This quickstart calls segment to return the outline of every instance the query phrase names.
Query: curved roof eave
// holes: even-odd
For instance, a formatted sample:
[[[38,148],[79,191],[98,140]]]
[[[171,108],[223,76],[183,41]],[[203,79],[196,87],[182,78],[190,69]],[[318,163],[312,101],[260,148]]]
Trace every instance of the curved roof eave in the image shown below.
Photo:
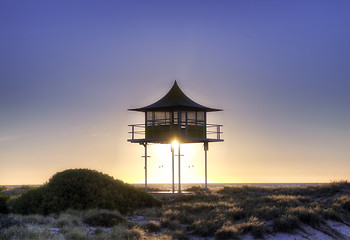
[[[129,109],[127,110],[134,111],[139,111],[143,112],[150,111],[158,111],[177,110],[181,110],[202,111],[209,112],[218,111],[222,111],[222,109],[220,109],[210,108],[199,104],[195,102],[185,95],[179,87],[176,81],[175,81],[172,87],[166,95],[162,98],[156,102],[147,106],[139,108]]]

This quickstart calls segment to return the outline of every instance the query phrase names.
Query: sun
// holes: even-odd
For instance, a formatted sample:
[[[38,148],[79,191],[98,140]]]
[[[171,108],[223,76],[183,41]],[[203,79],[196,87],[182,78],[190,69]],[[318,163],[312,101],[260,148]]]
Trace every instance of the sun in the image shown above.
[[[177,150],[179,146],[179,142],[176,140],[174,140],[171,144],[172,148],[176,151]]]

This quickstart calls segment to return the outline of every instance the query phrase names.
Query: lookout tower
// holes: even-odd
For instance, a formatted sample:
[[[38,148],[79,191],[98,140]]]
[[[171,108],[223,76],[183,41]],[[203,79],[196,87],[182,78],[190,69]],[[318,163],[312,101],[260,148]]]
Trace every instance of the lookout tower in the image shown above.
[[[186,143],[203,143],[205,155],[205,189],[207,189],[207,154],[209,142],[222,142],[221,133],[221,129],[222,125],[207,123],[207,112],[223,111],[220,109],[211,108],[198,104],[185,95],[179,87],[176,80],[172,87],[165,96],[153,104],[144,107],[127,110],[142,112],[145,114],[145,123],[129,125],[131,128],[131,139],[127,140],[132,143],[138,143],[144,146],[145,152],[144,159],[145,157],[145,189],[147,192],[147,157],[147,145],[151,143],[166,144],[170,144],[176,140],[178,143],[178,170],[179,178],[178,191],[181,192],[181,177],[180,145]],[[172,191],[175,192],[174,175],[174,146],[171,144],[172,159]]]

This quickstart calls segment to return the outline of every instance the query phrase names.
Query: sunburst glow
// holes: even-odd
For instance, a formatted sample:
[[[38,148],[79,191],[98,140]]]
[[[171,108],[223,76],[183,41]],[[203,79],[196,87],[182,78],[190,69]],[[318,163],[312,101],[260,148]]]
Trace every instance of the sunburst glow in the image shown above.
[[[175,182],[178,182],[178,156],[179,142],[175,141],[171,145],[167,144],[159,144],[151,145],[150,150],[150,154],[151,156],[148,167],[149,171],[149,183],[171,183],[172,179],[172,161],[171,148],[173,148],[175,157],[174,162]],[[180,144],[181,164],[181,182],[186,183],[197,183],[204,182],[204,157],[203,148],[201,144]]]
[[[176,150],[177,148],[178,150],[179,144],[177,140],[174,140],[171,144],[173,149]]]

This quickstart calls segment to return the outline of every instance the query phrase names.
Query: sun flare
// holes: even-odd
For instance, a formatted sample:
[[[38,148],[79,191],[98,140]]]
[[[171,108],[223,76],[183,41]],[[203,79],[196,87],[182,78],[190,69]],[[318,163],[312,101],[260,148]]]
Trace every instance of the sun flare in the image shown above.
[[[174,149],[178,149],[179,145],[178,141],[176,140],[174,140],[171,144],[172,148]]]

